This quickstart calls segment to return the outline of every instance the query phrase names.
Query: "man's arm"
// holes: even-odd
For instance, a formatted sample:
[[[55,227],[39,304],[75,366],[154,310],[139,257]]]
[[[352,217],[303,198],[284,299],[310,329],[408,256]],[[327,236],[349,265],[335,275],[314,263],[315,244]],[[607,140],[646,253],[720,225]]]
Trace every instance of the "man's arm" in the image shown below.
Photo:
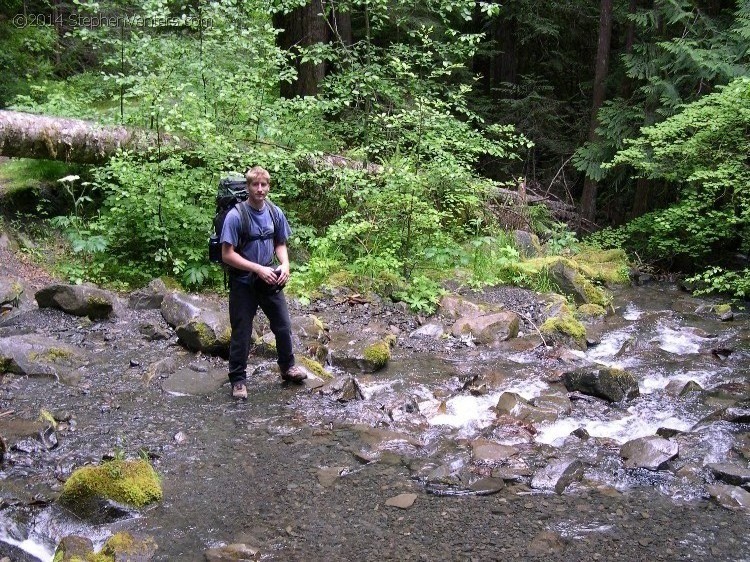
[[[275,274],[273,268],[262,266],[254,262],[248,260],[243,257],[237,252],[232,244],[225,242],[222,245],[222,261],[229,266],[239,270],[252,272],[268,284],[275,284],[281,281]],[[286,277],[288,280],[288,258],[287,256]],[[286,257],[286,247],[284,247],[284,254]]]
[[[283,285],[288,281],[290,274],[290,268],[286,243],[275,243],[275,252],[280,264],[279,275],[276,283]]]

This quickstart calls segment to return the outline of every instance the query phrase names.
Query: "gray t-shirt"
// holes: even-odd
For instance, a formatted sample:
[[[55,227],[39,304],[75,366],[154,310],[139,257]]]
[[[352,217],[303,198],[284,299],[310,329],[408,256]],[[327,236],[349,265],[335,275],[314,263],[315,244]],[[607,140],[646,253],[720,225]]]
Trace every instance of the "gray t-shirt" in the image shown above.
[[[250,233],[246,233],[245,240],[249,240],[244,247],[239,247],[240,232],[242,227],[242,222],[239,212],[236,208],[231,209],[225,219],[220,238],[221,243],[230,243],[238,253],[248,260],[266,266],[271,265],[273,261],[275,244],[285,244],[292,233],[284,213],[278,207],[278,231],[275,230],[269,204],[265,204],[260,212],[244,202],[247,209],[250,221]],[[249,272],[236,273],[239,279],[247,280],[250,276]],[[256,237],[261,235],[268,238],[249,241],[250,236]],[[273,233],[273,237],[268,236]]]

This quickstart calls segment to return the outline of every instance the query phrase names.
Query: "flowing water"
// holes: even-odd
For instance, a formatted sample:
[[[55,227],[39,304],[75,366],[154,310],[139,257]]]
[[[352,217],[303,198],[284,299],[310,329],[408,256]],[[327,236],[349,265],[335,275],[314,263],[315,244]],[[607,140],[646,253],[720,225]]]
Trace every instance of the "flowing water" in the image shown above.
[[[261,371],[247,405],[229,401],[226,386],[206,396],[143,382],[140,366],[174,353],[205,364],[202,371],[225,368],[220,360],[189,355],[166,343],[146,347],[125,322],[93,329],[59,313],[41,311],[45,329],[66,341],[80,340],[96,357],[65,384],[43,379],[13,378],[5,383],[2,410],[12,410],[19,419],[35,420],[40,409],[74,412],[74,421],[62,436],[63,446],[25,455],[12,453],[17,462],[2,465],[3,497],[0,512],[0,540],[35,560],[51,560],[56,543],[65,535],[83,534],[99,545],[117,529],[134,529],[159,537],[161,560],[195,553],[227,541],[223,537],[244,528],[239,519],[258,519],[254,539],[270,544],[271,527],[293,542],[297,519],[290,522],[289,513],[315,509],[323,481],[320,470],[337,470],[336,477],[360,482],[361,491],[352,491],[352,502],[370,486],[402,486],[414,482],[428,491],[466,493],[472,481],[494,469],[510,468],[525,479],[550,458],[580,458],[586,465],[585,484],[573,485],[565,498],[602,485],[625,493],[646,488],[661,501],[706,501],[705,482],[689,470],[731,458],[737,435],[748,430],[746,424],[697,423],[732,399],[718,389],[750,385],[750,323],[744,312],[723,323],[713,315],[692,312],[702,303],[667,286],[624,290],[617,294],[614,314],[591,329],[600,334],[599,343],[582,352],[557,355],[550,348],[511,353],[471,348],[460,353],[410,354],[399,351],[384,372],[357,376],[366,399],[342,404],[316,394],[278,386],[274,376]],[[119,450],[148,452],[164,481],[165,501],[139,513],[109,506],[96,522],[81,520],[49,500],[60,488],[60,482],[73,468]],[[577,395],[568,414],[529,427],[499,422],[495,407],[501,394],[512,391],[527,399],[566,394],[558,379],[561,372],[588,363],[617,367],[636,375],[641,397],[618,405]],[[652,471],[623,469],[618,446],[666,428],[681,432],[681,453],[672,470]],[[470,444],[478,438],[520,449],[520,455],[488,467],[472,459]],[[612,524],[594,517],[587,522],[569,520],[548,527],[569,538],[611,532]],[[708,390],[679,397],[679,390],[691,380]],[[572,438],[570,433],[584,428],[591,439]],[[285,476],[284,454],[289,454],[287,469],[294,466],[295,477]]]

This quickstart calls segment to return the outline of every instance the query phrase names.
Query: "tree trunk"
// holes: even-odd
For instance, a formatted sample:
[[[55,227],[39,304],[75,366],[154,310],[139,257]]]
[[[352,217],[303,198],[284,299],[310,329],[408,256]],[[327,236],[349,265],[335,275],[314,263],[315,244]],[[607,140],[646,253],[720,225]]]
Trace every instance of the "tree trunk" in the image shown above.
[[[106,126],[83,120],[44,116],[12,111],[0,110],[0,156],[58,160],[87,164],[103,164],[120,148],[141,151],[156,144],[156,136],[152,133],[134,130],[119,126]]]
[[[603,103],[605,98],[612,27],[613,0],[601,0],[599,33],[594,81],[592,99],[592,108],[588,139],[591,143],[597,139],[596,128],[598,123],[597,114]],[[594,221],[596,209],[597,182],[588,177],[585,180],[581,200],[581,214],[583,219],[590,222]]]
[[[282,31],[277,37],[277,43],[280,48],[290,52],[293,57],[293,65],[297,71],[297,78],[292,82],[281,81],[280,90],[282,97],[289,98],[300,96],[312,96],[317,94],[319,85],[325,75],[325,63],[301,62],[299,49],[327,41],[328,30],[323,8],[322,0],[311,0],[310,2],[287,13],[276,13],[273,17],[274,26]]]
[[[331,12],[329,22],[333,39],[346,46],[351,46],[353,43],[353,36],[351,11],[342,11],[337,3],[333,2],[327,2],[331,7]]]

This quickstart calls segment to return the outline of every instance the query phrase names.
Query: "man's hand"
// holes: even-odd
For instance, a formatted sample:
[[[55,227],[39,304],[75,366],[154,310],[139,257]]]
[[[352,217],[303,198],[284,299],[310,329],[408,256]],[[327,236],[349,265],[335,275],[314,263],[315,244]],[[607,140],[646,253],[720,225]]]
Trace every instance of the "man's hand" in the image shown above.
[[[280,275],[279,277],[274,269],[275,268],[262,266],[256,271],[256,275],[261,279],[268,285],[275,285],[279,283]]]
[[[278,275],[276,283],[280,285],[285,285],[289,279],[290,275],[289,263],[283,263],[278,266]]]

